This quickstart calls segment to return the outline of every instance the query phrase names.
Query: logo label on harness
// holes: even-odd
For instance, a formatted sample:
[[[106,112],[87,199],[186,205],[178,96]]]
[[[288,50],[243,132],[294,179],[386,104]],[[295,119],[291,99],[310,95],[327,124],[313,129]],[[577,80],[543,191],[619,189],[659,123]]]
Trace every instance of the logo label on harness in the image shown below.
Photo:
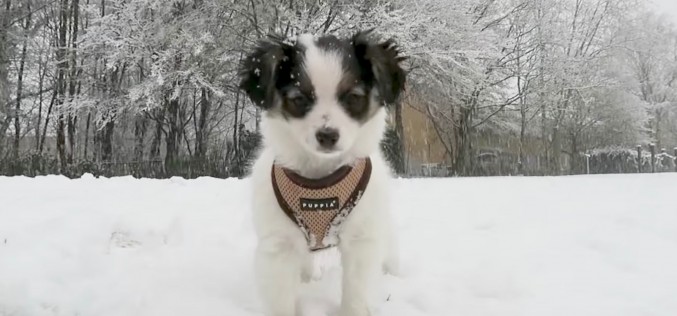
[[[334,210],[339,207],[339,197],[332,197],[334,198],[314,199],[300,198],[300,205],[301,210],[306,211],[315,211]]]

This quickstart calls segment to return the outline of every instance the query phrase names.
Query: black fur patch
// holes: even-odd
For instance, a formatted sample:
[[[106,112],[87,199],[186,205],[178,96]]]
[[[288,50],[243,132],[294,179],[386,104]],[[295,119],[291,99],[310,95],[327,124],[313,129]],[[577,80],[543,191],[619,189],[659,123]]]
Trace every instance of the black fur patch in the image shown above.
[[[241,78],[240,88],[245,91],[254,104],[266,110],[270,110],[278,103],[282,103],[282,110],[287,114],[293,117],[303,117],[314,103],[314,96],[310,82],[302,68],[303,48],[298,45],[292,45],[284,41],[282,37],[272,34],[268,39],[260,41],[251,54],[244,60],[240,74]]]
[[[286,54],[290,49],[289,45],[284,44],[281,38],[271,35],[268,39],[260,41],[252,53],[247,56],[243,62],[240,74],[241,77],[240,88],[245,91],[255,105],[259,106],[265,109],[270,109],[274,103],[273,99],[276,79],[277,75],[277,65],[279,61],[283,59]]]
[[[405,86],[406,78],[406,73],[399,64],[407,58],[402,56],[400,50],[392,38],[385,41],[379,42],[373,39],[372,31],[362,31],[353,36],[352,41],[360,67],[363,71],[362,80],[366,82],[373,81],[376,85],[382,102],[386,105],[394,104],[398,99]]]

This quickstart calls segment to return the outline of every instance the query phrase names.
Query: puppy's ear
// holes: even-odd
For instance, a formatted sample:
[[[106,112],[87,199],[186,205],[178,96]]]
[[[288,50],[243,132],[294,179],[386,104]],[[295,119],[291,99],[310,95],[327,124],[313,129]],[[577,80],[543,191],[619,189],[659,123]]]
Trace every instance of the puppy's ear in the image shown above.
[[[275,101],[277,76],[281,63],[288,61],[293,50],[293,47],[285,43],[282,37],[274,35],[270,35],[267,39],[261,40],[250,54],[246,58],[241,65],[240,76],[241,80],[240,87],[249,97],[255,105],[267,110],[273,107]]]
[[[359,32],[352,37],[352,44],[359,63],[364,72],[363,75],[365,80],[372,80],[377,88],[382,102],[386,105],[394,104],[398,99],[405,86],[406,78],[406,74],[400,64],[407,58],[402,56],[400,50],[392,38],[385,41],[379,41],[374,38],[371,30]]]

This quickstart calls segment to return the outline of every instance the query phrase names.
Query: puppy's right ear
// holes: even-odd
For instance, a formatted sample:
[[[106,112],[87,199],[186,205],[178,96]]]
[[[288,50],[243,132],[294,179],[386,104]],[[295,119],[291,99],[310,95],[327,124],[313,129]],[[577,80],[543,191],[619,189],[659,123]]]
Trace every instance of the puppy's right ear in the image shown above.
[[[240,72],[240,87],[249,97],[255,105],[267,110],[273,107],[275,103],[277,75],[280,63],[288,61],[290,52],[293,50],[293,47],[285,43],[281,36],[270,35],[266,40],[261,40],[250,54],[246,58],[243,62]]]

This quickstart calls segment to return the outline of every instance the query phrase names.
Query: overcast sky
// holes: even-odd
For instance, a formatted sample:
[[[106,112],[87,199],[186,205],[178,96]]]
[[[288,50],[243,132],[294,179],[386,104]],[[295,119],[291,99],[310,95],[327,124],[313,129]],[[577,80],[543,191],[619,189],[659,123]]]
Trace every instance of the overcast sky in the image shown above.
[[[677,25],[677,0],[653,0],[654,4],[654,5],[659,12],[671,16],[672,21]]]

